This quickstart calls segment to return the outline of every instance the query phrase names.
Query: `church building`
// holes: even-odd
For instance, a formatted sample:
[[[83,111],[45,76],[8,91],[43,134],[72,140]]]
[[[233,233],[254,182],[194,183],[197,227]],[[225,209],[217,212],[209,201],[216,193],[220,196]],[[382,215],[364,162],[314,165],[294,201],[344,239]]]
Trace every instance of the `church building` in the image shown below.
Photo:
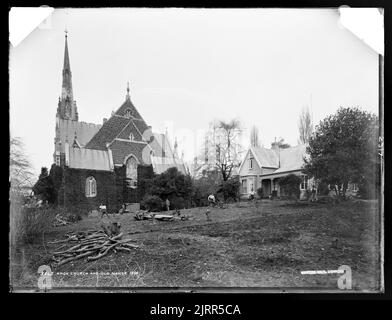
[[[80,207],[89,210],[96,209],[101,203],[106,204],[109,212],[117,211],[123,203],[139,203],[144,195],[138,186],[139,179],[161,173],[172,167],[177,167],[180,172],[186,173],[184,162],[179,158],[177,150],[177,141],[173,149],[166,134],[157,134],[152,132],[152,128],[147,124],[131,101],[128,84],[124,102],[108,119],[104,118],[102,124],[96,124],[79,121],[79,116],[76,102],[73,95],[72,76],[68,47],[68,41],[66,33],[64,60],[62,75],[62,89],[57,108],[53,158],[55,165],[62,168],[62,180],[58,195],[58,204],[67,207]]]

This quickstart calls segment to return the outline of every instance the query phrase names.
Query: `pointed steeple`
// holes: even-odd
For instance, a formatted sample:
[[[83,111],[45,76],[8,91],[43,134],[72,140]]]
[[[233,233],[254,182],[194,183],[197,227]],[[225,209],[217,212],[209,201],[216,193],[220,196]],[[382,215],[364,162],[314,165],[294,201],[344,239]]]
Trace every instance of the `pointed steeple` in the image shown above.
[[[72,75],[70,65],[68,47],[67,39],[67,35],[68,31],[66,29],[65,34],[65,46],[64,57],[63,72],[62,93],[62,99],[64,100],[69,99],[69,101],[73,102],[72,78]]]
[[[61,119],[67,119],[71,120],[78,121],[78,114],[76,104],[73,97],[72,78],[72,72],[71,72],[69,55],[68,46],[68,32],[69,31],[65,30],[65,40],[64,61],[62,75],[62,89],[61,96],[59,100],[57,114]]]

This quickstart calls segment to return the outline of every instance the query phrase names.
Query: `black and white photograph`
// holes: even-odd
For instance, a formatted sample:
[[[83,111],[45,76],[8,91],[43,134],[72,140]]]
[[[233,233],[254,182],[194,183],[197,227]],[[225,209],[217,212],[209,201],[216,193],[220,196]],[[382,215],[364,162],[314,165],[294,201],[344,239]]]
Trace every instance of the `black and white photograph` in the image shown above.
[[[380,8],[237,8],[53,8],[44,6],[32,8],[12,7],[9,11],[9,123],[10,128],[9,195],[9,292],[101,292],[153,291],[317,293],[384,293],[384,10]],[[240,313],[239,307],[233,306],[220,311],[231,314]],[[219,314],[219,309],[206,308],[204,314]],[[150,314],[166,314],[158,306]]]

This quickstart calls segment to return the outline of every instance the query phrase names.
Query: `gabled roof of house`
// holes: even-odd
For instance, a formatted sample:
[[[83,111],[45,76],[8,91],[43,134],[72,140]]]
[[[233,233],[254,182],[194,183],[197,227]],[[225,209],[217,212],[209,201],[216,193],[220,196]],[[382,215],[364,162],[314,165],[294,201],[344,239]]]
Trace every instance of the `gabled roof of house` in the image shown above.
[[[112,157],[110,151],[96,150],[92,149],[80,148],[69,147],[69,152],[68,167],[72,168],[81,169],[112,171],[113,169],[113,162]]]
[[[289,171],[300,170],[302,167],[304,163],[303,158],[305,157],[306,153],[306,145],[302,144],[294,147],[292,147],[284,149],[280,149],[280,168],[273,172],[276,173],[280,173]]]
[[[277,169],[270,174],[274,174],[286,172],[290,171],[301,170],[304,162],[303,159],[306,154],[306,145],[303,144],[284,149],[269,149],[261,147],[251,147],[250,150],[254,156],[261,167],[270,168]],[[242,166],[244,162],[240,165]]]
[[[254,156],[258,159],[262,166],[262,167],[275,168],[279,168],[279,162],[278,153],[274,150],[261,147],[251,147],[251,150]]]

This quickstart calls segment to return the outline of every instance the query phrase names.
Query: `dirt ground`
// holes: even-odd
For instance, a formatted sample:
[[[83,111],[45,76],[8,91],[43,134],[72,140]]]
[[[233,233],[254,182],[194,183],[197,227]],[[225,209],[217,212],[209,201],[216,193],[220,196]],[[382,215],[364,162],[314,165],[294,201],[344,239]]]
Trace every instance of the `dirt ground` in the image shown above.
[[[226,209],[217,208],[211,209],[211,221],[207,221],[204,208],[180,210],[191,218],[186,221],[159,221],[153,220],[135,221],[132,214],[116,215],[110,219],[119,221],[125,238],[133,238],[140,247],[131,253],[115,252],[93,262],[82,260],[53,269],[52,288],[94,288],[127,287],[216,288],[220,287],[247,288],[279,288],[283,290],[295,289],[300,290],[317,289],[338,290],[337,281],[341,274],[327,274],[317,275],[301,274],[301,271],[318,270],[336,270],[344,264],[352,269],[352,289],[360,291],[376,291],[380,286],[380,271],[378,203],[374,201],[352,201],[339,204],[315,204],[304,202],[295,203],[280,201],[264,200],[256,204],[244,202],[229,205]],[[100,228],[100,217],[88,217],[75,224],[52,228],[33,243],[20,248],[11,254],[10,277],[13,290],[24,289],[37,290],[38,270],[39,265],[50,265],[51,254],[59,245],[49,244],[50,241],[62,239],[66,232]]]

